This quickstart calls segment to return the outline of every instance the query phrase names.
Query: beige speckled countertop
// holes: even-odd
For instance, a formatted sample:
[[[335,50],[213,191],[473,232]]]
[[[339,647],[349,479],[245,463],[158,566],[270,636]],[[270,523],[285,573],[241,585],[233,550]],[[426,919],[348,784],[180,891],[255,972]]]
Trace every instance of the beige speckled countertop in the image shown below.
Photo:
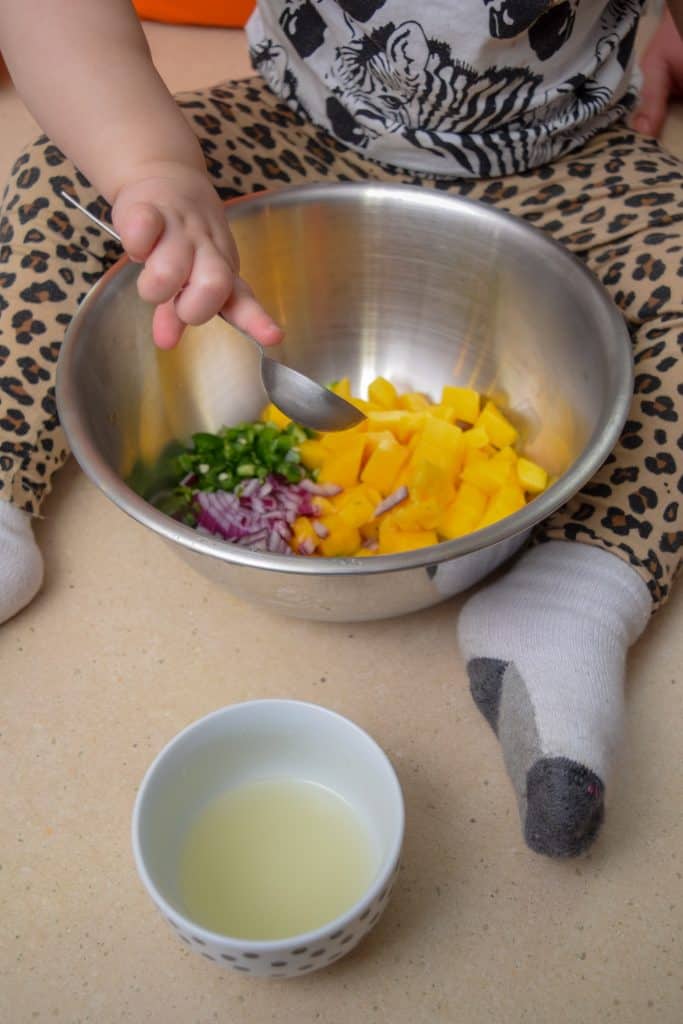
[[[453,633],[458,600],[400,620],[364,625],[313,624],[280,618],[245,604],[198,576],[156,538],[122,514],[87,481],[72,460],[61,473],[37,532],[48,564],[45,589],[30,608],[0,629],[0,977],[1,1024],[149,1022],[155,1024],[300,1022],[421,1024],[430,1022],[591,1024],[683,1021],[683,708],[681,588],[631,657],[624,755],[602,835],[591,854],[577,861],[554,862],[536,857],[521,842],[516,811],[497,743],[471,701]],[[148,899],[135,873],[129,842],[130,815],[137,786],[153,755],[182,727],[219,705],[262,696],[287,696],[319,702],[346,714],[371,732],[393,759],[407,798],[407,834],[403,869],[391,905],[373,933],[355,952],[328,970],[290,982],[256,981],[217,968],[181,947]],[[160,68],[175,89],[247,71],[240,34],[151,26],[149,33]],[[3,173],[15,149],[34,129],[7,84],[0,92]],[[680,147],[681,111],[668,130]],[[183,59],[176,61],[179,33]]]

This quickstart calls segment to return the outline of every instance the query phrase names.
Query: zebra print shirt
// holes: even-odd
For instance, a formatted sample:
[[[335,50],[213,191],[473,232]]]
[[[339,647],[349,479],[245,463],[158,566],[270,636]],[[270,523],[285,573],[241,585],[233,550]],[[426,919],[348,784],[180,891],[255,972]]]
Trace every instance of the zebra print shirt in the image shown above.
[[[348,146],[379,162],[434,175],[483,178],[518,172],[541,165],[577,148],[595,133],[623,116],[634,105],[637,85],[633,51],[636,28],[646,0],[430,0],[420,3],[403,0],[261,0],[247,27],[252,62],[276,94]]]

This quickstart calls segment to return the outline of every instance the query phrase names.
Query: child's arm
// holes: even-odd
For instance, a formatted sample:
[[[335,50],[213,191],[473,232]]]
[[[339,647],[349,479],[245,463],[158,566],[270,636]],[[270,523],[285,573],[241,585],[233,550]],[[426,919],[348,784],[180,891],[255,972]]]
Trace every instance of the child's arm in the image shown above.
[[[154,321],[154,339],[162,348],[176,344],[186,323],[202,323],[222,309],[231,321],[267,345],[281,340],[281,332],[255,300],[238,274],[238,258],[221,203],[209,179],[198,142],[153,66],[146,40],[129,0],[22,0],[18,3],[0,3],[0,36],[2,51],[19,94],[45,131],[113,205],[113,222],[131,258],[146,263],[138,281],[141,297],[157,305]]]
[[[659,137],[666,119],[668,102],[673,97],[683,95],[683,24],[683,0],[670,0],[669,9],[664,11],[657,27],[645,50],[640,63],[643,79],[638,106],[630,119],[632,127],[643,134]]]

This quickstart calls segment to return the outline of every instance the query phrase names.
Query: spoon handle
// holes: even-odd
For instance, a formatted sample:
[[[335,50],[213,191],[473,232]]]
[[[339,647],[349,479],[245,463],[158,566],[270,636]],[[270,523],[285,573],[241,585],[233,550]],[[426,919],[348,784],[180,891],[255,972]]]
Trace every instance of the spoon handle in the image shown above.
[[[106,232],[119,243],[122,244],[120,237],[113,228],[84,207],[80,203],[64,190],[60,190],[60,195],[81,212],[95,224]]]

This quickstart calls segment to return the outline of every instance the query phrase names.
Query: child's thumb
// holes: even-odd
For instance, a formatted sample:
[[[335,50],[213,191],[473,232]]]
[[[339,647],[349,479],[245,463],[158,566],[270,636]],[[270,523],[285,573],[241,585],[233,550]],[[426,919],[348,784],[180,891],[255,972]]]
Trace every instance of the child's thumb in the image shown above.
[[[670,90],[670,79],[666,64],[652,61],[647,66],[643,66],[643,83],[637,107],[629,119],[630,127],[641,134],[653,137],[658,137],[663,127],[667,111],[667,107]]]

